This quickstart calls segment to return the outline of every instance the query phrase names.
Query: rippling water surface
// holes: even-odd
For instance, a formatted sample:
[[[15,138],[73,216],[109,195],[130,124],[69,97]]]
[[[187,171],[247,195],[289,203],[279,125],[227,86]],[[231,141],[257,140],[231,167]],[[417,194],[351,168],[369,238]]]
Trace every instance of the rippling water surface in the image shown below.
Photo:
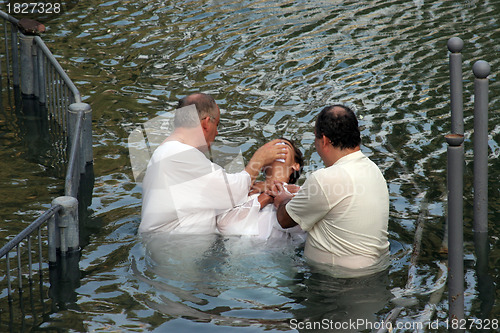
[[[344,321],[361,318],[378,323],[404,298],[407,304],[399,317],[401,322],[419,322],[447,317],[447,292],[441,288],[446,277],[445,258],[440,252],[443,239],[446,208],[446,147],[443,136],[450,131],[447,39],[459,35],[465,42],[463,53],[466,150],[465,201],[466,317],[500,318],[500,308],[492,303],[498,293],[491,284],[500,282],[499,220],[500,88],[497,80],[500,46],[500,1],[232,1],[82,1],[73,10],[50,24],[44,38],[94,110],[94,193],[83,227],[84,246],[80,263],[81,279],[72,300],[54,310],[41,326],[82,331],[123,331],[150,330],[188,332],[198,328],[204,331],[255,331],[292,329],[290,319]],[[359,280],[335,279],[310,267],[302,258],[302,250],[281,243],[271,244],[215,238],[207,249],[183,239],[161,243],[154,252],[142,246],[136,232],[140,221],[141,187],[133,181],[126,139],[135,127],[174,107],[178,98],[199,90],[212,94],[224,111],[216,144],[240,147],[246,159],[267,140],[281,136],[297,140],[308,162],[306,173],[324,166],[314,149],[312,128],[317,112],[327,104],[344,103],[356,110],[362,129],[363,151],[380,166],[390,186],[390,233],[393,264],[388,273]],[[30,146],[25,125],[7,108],[0,119],[1,140],[5,143],[1,158],[2,236],[14,235],[39,214],[62,189],[63,178]],[[489,270],[479,270],[472,237],[472,173],[473,83],[472,64],[480,59],[490,62],[489,165]],[[418,265],[409,265],[417,223],[424,228]],[[177,244],[179,258],[162,255]]]

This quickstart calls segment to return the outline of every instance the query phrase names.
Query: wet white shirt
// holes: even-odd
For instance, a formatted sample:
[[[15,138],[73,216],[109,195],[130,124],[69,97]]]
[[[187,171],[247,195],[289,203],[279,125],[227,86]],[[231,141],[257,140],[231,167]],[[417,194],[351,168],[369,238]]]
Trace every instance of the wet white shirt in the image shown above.
[[[368,158],[361,151],[357,151],[341,158],[332,166],[318,170],[311,174],[293,199],[286,205],[286,209],[291,218],[299,224],[308,234],[305,251],[305,255],[314,261],[353,268],[363,268],[377,263],[381,257],[388,255],[389,245],[387,228],[388,230],[389,201],[387,184],[379,168]]]
[[[250,175],[245,171],[234,174],[228,174],[219,166],[213,163],[201,152],[195,148],[177,141],[167,141],[156,149],[149,163],[143,183],[142,219],[139,228],[139,232],[162,232],[203,234],[216,232],[216,215],[246,201],[251,182]]]
[[[277,219],[276,210],[273,204],[269,204],[261,209],[258,199],[259,194],[254,194],[249,196],[246,202],[227,211],[217,217],[217,227],[220,233],[224,235],[240,235],[253,236],[260,239],[280,238],[281,239],[290,239],[297,242],[304,242],[306,238],[306,233],[298,226],[286,229],[282,228]]]

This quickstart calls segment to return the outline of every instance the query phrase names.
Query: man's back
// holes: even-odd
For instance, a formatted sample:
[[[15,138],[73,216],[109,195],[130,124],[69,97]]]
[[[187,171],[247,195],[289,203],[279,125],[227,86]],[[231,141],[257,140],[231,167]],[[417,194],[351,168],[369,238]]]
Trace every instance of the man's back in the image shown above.
[[[360,151],[356,151],[343,157],[330,167],[316,171],[308,179],[303,187],[305,191],[300,191],[294,199],[287,204],[287,211],[303,228],[309,232],[308,240],[309,246],[337,257],[346,257],[359,256],[376,259],[387,253],[389,245],[387,237],[387,230],[389,207],[388,192],[386,182],[377,166]]]
[[[223,169],[211,162],[197,149],[176,141],[167,141],[156,149],[147,170],[143,185],[143,197],[142,220],[138,231],[142,232],[163,231],[168,232],[205,234],[216,232],[215,215],[219,210],[231,208],[236,202],[245,200],[250,181],[248,176],[236,174],[232,175],[226,174]]]

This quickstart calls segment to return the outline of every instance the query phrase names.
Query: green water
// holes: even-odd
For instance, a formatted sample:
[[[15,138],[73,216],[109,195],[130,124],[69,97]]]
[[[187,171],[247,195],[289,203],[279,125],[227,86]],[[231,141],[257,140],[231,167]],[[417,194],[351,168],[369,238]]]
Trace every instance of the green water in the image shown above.
[[[473,62],[482,59],[491,64],[489,119],[489,267],[485,276],[498,285],[500,261],[499,240],[500,201],[499,197],[500,87],[497,80],[500,46],[500,1],[174,1],[103,1],[89,0],[49,24],[44,39],[93,109],[95,187],[84,224],[84,246],[80,263],[81,277],[65,304],[55,305],[38,325],[42,329],[69,331],[134,331],[147,330],[189,332],[196,328],[205,331],[254,331],[291,329],[289,319],[357,318],[361,302],[369,303],[372,319],[380,321],[397,304],[390,300],[401,294],[408,280],[408,269],[417,220],[424,223],[421,254],[412,280],[414,287],[406,298],[417,300],[400,314],[401,322],[417,322],[424,317],[430,303],[434,304],[433,320],[447,318],[447,291],[434,301],[444,258],[439,252],[444,235],[446,204],[446,147],[443,136],[450,131],[447,39],[459,35],[465,42],[463,53],[466,170],[464,196],[466,318],[500,318],[499,304],[489,305],[488,300],[499,298],[497,289],[480,289],[488,284],[478,277],[472,231],[472,194]],[[164,275],[153,269],[136,233],[140,221],[141,189],[134,181],[128,156],[127,137],[135,127],[174,107],[178,98],[199,90],[211,93],[224,111],[216,144],[238,146],[246,159],[265,141],[280,136],[295,138],[309,162],[305,172],[324,166],[314,149],[312,127],[316,115],[326,104],[343,103],[353,107],[361,122],[363,150],[381,167],[390,190],[390,230],[393,264],[387,275],[359,282],[333,281],[306,266],[300,249],[260,251],[257,245],[252,253],[231,252],[231,241],[220,240],[205,262],[210,280],[189,281],[189,270],[180,270],[176,276]],[[53,152],[43,143],[46,133],[38,133],[30,119],[19,115],[2,79],[4,109],[0,114],[0,196],[1,236],[5,239],[19,232],[49,206],[53,198],[63,194],[63,174],[52,160]],[[202,301],[192,300],[191,292]]]

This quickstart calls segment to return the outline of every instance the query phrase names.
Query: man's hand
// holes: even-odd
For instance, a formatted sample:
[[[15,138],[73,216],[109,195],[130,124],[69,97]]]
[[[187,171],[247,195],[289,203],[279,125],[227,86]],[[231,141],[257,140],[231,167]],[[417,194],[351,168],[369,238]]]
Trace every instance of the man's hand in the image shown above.
[[[281,182],[274,181],[276,182],[271,190],[271,195],[274,196],[274,204],[277,209],[281,204],[285,204],[293,198],[293,194],[286,190]]]
[[[286,190],[281,182],[276,182],[272,190],[272,194],[274,197],[274,204],[277,209],[277,218],[280,225],[284,228],[289,228],[294,226],[298,224],[289,216],[289,215],[285,208],[286,204],[293,198],[293,194],[292,194]]]
[[[300,190],[300,186],[293,184],[290,184],[286,185],[286,188],[290,193],[295,194]]]
[[[279,144],[275,144],[283,141],[284,140],[276,139],[265,144],[256,151],[247,165],[245,169],[250,176],[253,183],[263,167],[272,163],[278,159],[286,159],[288,152],[287,146]]]
[[[266,192],[266,183],[262,181],[257,181],[259,182],[255,182],[250,190],[249,195],[253,195],[253,194]]]
[[[283,143],[284,141],[280,139],[275,139],[265,144],[256,151],[251,159],[255,158],[261,161],[263,166],[269,165],[278,159],[285,159],[287,154],[288,154],[288,150],[287,146],[277,143]]]

